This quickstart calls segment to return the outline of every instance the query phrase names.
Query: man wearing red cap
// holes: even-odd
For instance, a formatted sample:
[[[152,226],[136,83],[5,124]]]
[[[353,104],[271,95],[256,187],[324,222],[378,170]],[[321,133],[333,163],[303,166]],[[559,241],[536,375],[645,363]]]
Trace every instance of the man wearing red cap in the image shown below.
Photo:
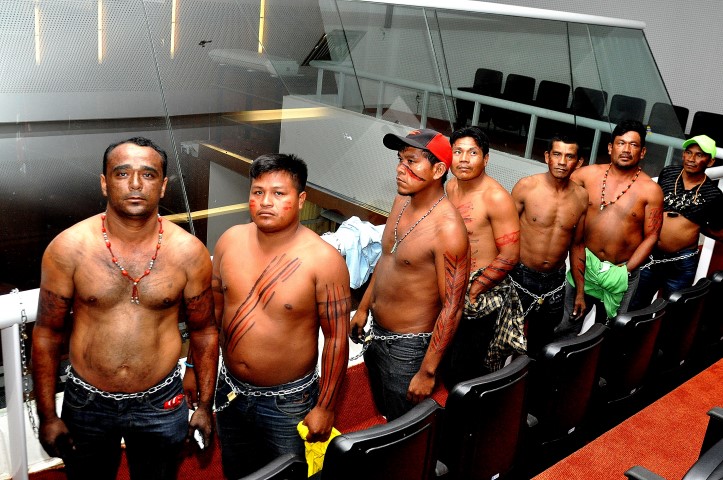
[[[397,151],[398,163],[396,171],[398,194],[394,201],[382,238],[382,253],[365,294],[351,322],[351,337],[355,342],[364,340],[363,328],[371,312],[373,323],[370,342],[364,356],[377,408],[389,420],[399,417],[417,403],[430,395],[436,383],[439,363],[453,337],[460,319],[469,270],[469,245],[463,220],[444,192],[444,180],[453,159],[450,144],[444,136],[433,130],[422,129],[410,132],[406,137],[390,134],[385,135],[383,142],[387,148]]]
[[[445,381],[450,389],[456,383],[500,369],[509,355],[513,353],[525,353],[524,318],[518,295],[510,282],[508,275],[518,262],[520,253],[520,223],[515,204],[510,194],[495,180],[484,172],[489,158],[489,142],[483,131],[476,126],[459,129],[451,135],[453,157],[452,170],[455,177],[447,184],[447,192],[450,199],[462,215],[469,236],[471,251],[471,270],[464,311],[458,334],[448,356],[448,365],[445,369]]]
[[[664,198],[664,214],[662,227],[657,244],[650,257],[651,261],[641,268],[640,279],[632,306],[633,309],[642,308],[649,304],[654,294],[662,287],[662,294],[666,299],[673,292],[692,285],[697,268],[699,235],[702,233],[718,240],[723,240],[723,193],[704,172],[715,163],[716,147],[715,141],[706,135],[699,135],[683,142],[682,165],[671,165],[664,168],[659,175],[658,182],[663,190]]]

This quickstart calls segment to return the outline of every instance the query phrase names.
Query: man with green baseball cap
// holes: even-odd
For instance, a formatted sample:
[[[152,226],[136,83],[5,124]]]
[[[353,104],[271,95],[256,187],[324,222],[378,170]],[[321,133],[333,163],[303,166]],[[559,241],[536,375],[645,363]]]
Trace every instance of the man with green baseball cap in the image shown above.
[[[647,306],[656,292],[662,287],[662,295],[665,299],[673,292],[692,285],[697,268],[699,235],[702,233],[718,240],[723,240],[723,193],[704,172],[715,163],[716,147],[715,141],[706,135],[698,135],[683,142],[682,165],[673,165],[665,167],[659,175],[658,182],[664,193],[664,211],[663,224],[657,245],[651,256],[651,262],[642,268],[639,283],[631,309],[641,308]]]

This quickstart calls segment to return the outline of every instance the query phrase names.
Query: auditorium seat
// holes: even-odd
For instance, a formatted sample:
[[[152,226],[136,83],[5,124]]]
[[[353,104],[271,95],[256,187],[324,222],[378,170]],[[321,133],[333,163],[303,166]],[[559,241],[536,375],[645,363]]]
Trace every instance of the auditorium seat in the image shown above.
[[[711,301],[706,301],[701,314],[700,324],[694,349],[701,349],[706,353],[710,353],[714,356],[720,357],[723,346],[723,315],[720,314],[720,306],[719,302]],[[712,273],[708,278],[711,280],[710,291],[707,298],[714,299],[719,299],[723,298],[723,270]]]
[[[243,477],[239,480],[303,480],[307,478],[308,468],[306,461],[294,454],[289,453],[281,456],[272,461],[264,467],[260,469],[252,474]]]
[[[503,75],[501,71],[485,68],[478,68],[475,73],[474,81],[472,87],[459,87],[458,90],[494,97],[499,97],[501,92]],[[473,114],[474,103],[470,101],[456,98],[457,118],[454,128],[459,128],[467,125],[472,118]],[[485,109],[483,104],[479,116],[479,123],[488,123],[491,117],[489,108]]]
[[[516,74],[508,74],[501,98],[513,102],[528,105],[532,105],[536,81],[534,78],[528,76]],[[521,136],[523,128],[529,127],[530,115],[506,109],[496,108],[492,110],[492,121],[495,128],[517,131]]]
[[[723,114],[703,111],[699,111],[694,114],[689,136],[692,137],[703,134],[708,136],[715,140],[718,145],[723,144]]]
[[[687,361],[696,335],[706,296],[710,289],[711,281],[706,278],[700,278],[695,285],[671,293],[668,301],[667,314],[662,323],[658,338],[657,346],[658,350],[657,368],[659,372],[666,373],[677,370]]]
[[[689,113],[688,109],[684,107],[661,102],[657,102],[653,104],[647,124],[651,129],[652,132],[669,136],[684,138],[684,134]]]
[[[666,311],[667,301],[661,298],[656,298],[653,303],[646,308],[619,314],[608,323],[610,330],[602,349],[600,364],[600,383],[602,398],[608,403],[615,403],[630,398],[638,392],[643,385],[655,354],[656,340]]]
[[[438,478],[447,478],[457,480],[484,480],[506,478],[513,468],[517,457],[527,419],[526,398],[530,360],[525,354],[512,360],[510,364],[495,372],[467,381],[459,383],[452,389],[447,400],[440,450],[440,462],[438,466]]]
[[[571,108],[571,113],[579,117],[584,117],[602,121],[606,120],[606,108],[608,96],[607,91],[586,87],[576,87],[573,91],[573,96]],[[594,134],[592,129],[584,127],[577,127],[577,137],[583,147],[583,151],[586,156],[592,145]],[[599,148],[602,148],[606,144],[602,141]]]
[[[597,380],[598,367],[602,343],[608,329],[600,323],[594,323],[584,334],[551,343],[544,347],[531,373],[529,401],[528,406],[530,415],[528,419],[531,436],[531,447],[562,440],[573,434],[584,422]]]
[[[536,97],[533,105],[542,108],[559,112],[567,113],[568,109],[570,92],[570,85],[547,80],[542,80],[539,85]],[[561,133],[570,129],[571,126],[563,122],[542,118],[539,117],[535,137],[547,140],[557,133]]]
[[[442,407],[431,398],[427,398],[402,416],[382,425],[377,425],[360,431],[339,435],[330,442],[325,455],[324,466],[319,476],[311,477],[323,480],[358,480],[381,479],[410,480],[426,480],[433,478],[437,459],[437,439],[443,412]]]
[[[632,119],[642,122],[644,117],[646,106],[646,100],[636,97],[620,94],[616,94],[612,96],[609,109],[608,118],[610,122],[617,125],[617,124],[626,119]]]

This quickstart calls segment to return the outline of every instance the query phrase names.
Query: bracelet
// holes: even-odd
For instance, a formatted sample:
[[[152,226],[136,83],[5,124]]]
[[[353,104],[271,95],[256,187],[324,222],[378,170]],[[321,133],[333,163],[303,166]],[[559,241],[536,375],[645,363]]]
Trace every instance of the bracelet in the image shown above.
[[[186,360],[187,361],[184,361],[186,367],[189,368],[194,368],[194,364],[190,363]]]

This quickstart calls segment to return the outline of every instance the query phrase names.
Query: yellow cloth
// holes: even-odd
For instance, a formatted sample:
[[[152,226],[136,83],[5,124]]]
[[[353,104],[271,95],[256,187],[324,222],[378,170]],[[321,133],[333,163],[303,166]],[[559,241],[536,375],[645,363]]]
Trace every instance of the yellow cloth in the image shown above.
[[[308,468],[308,476],[310,477],[322,469],[325,452],[330,441],[341,433],[335,428],[333,428],[329,437],[326,442],[316,442],[310,443],[305,440],[309,431],[307,426],[302,421],[297,425],[297,429],[301,437],[305,443],[305,455]]]

